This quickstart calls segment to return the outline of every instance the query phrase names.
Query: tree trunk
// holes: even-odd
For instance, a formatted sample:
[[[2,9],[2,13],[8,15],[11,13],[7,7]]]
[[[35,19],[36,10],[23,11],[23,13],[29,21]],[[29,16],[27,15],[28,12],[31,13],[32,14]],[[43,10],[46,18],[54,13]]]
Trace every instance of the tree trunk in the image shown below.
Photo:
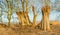
[[[36,13],[35,8],[32,4],[32,10],[34,15],[33,22],[33,27],[37,26],[36,25],[36,22],[37,12]]]
[[[24,13],[24,0],[22,0],[22,9]]]
[[[28,8],[28,0],[26,0],[26,14],[25,12],[26,21],[27,23],[25,24],[30,25],[29,20],[28,11],[29,13]]]
[[[49,19],[50,8],[51,7],[47,5],[43,7],[42,8],[42,21],[41,28],[46,31],[46,30],[50,30],[50,26]]]
[[[36,24],[36,19],[37,15],[34,15],[33,21],[33,25],[35,28]]]
[[[21,23],[21,25],[25,25],[24,22],[24,13],[22,12],[16,12],[17,15],[19,20],[19,23]]]
[[[10,1],[8,0],[6,0],[8,7],[8,26],[10,26],[10,22],[12,13],[12,5]]]

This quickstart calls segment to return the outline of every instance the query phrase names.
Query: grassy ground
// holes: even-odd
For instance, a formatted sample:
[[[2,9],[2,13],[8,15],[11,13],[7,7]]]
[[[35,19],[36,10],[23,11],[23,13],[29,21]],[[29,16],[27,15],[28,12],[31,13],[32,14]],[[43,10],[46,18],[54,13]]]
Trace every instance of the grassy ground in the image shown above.
[[[55,25],[51,25],[51,29],[52,31],[43,31],[44,30],[38,29],[38,28],[32,29],[32,28],[26,27],[24,26],[24,28],[23,27],[19,27],[18,25],[11,24],[11,26],[9,27],[3,24],[0,24],[0,35],[60,35],[60,24],[57,23],[54,23]],[[53,23],[53,22],[52,22]]]

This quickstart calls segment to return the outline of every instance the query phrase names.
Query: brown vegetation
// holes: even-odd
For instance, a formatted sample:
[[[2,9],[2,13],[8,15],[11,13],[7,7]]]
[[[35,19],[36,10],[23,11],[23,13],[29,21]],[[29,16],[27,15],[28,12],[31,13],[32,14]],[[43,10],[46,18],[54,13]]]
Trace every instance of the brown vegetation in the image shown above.
[[[36,28],[34,29],[30,28],[26,28],[25,26],[25,28],[21,28],[21,25],[19,28],[19,25],[15,24],[17,25],[13,24],[10,24],[10,27],[9,27],[4,24],[0,24],[0,35],[60,35],[60,24],[58,25],[50,25],[52,30],[53,31],[44,31],[40,29]],[[54,23],[57,24],[58,24],[58,21],[53,21],[50,23],[54,24]],[[56,22],[57,23],[55,23],[55,22]]]
[[[17,15],[19,20],[19,25],[16,24],[16,25],[15,24],[10,24],[10,20],[11,20],[11,14],[12,14],[12,6],[11,3],[8,3],[8,0],[6,0],[8,6],[8,19],[9,21],[8,21],[8,25],[5,25],[5,24],[0,24],[0,27],[1,29],[0,29],[1,30],[0,33],[1,35],[40,35],[41,34],[41,35],[45,35],[45,33],[47,33],[46,35],[48,35],[49,34],[50,35],[50,34],[52,35],[51,33],[48,33],[48,32],[53,32],[56,33],[59,32],[60,33],[60,28],[59,27],[60,27],[60,25],[56,25],[59,24],[60,22],[51,22],[49,21],[49,13],[50,13],[50,10],[51,9],[50,6],[47,4],[41,8],[41,11],[42,11],[42,20],[41,20],[41,23],[39,24],[36,23],[37,12],[35,11],[35,7],[33,5],[31,6],[32,7],[33,15],[35,16],[33,17],[33,22],[30,21],[29,19],[28,13],[29,13],[29,8],[28,8],[28,0],[26,0],[26,11],[24,11],[24,0],[22,0],[22,9],[23,9],[23,11],[16,12]],[[50,31],[50,28],[52,31]],[[43,30],[45,30],[44,32]],[[49,30],[49,31],[46,31]],[[58,31],[56,32],[56,31]],[[2,34],[1,33],[2,32]],[[3,32],[5,32],[3,33]],[[42,29],[42,30],[41,30]],[[55,31],[56,30],[56,31]],[[41,34],[42,33],[42,34]]]

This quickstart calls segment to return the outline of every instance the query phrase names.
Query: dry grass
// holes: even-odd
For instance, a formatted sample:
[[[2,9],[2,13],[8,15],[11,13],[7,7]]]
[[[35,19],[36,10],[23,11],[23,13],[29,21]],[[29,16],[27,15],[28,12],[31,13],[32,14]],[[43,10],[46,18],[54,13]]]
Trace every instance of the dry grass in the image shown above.
[[[25,26],[21,27],[22,26],[19,27],[18,25],[12,24],[11,25],[9,28],[8,26],[4,24],[0,24],[0,35],[60,35],[60,23],[59,25],[60,22],[59,21],[55,21],[53,22],[52,20],[51,24],[52,22],[51,29],[53,31],[44,31],[40,29],[36,28],[33,29],[29,27]]]
[[[60,21],[51,21],[50,23],[53,25],[60,25]]]

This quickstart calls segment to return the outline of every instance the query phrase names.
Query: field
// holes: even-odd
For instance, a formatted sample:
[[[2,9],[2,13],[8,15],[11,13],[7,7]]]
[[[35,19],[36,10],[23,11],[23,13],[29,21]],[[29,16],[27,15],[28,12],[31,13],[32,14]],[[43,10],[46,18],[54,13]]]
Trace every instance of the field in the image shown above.
[[[52,21],[50,22],[51,24],[51,31],[44,31],[38,28],[33,28],[35,29],[26,27],[25,26],[21,27],[19,25],[11,24],[11,26],[9,27],[4,24],[0,24],[0,35],[60,35],[60,23],[59,25],[60,21]]]

